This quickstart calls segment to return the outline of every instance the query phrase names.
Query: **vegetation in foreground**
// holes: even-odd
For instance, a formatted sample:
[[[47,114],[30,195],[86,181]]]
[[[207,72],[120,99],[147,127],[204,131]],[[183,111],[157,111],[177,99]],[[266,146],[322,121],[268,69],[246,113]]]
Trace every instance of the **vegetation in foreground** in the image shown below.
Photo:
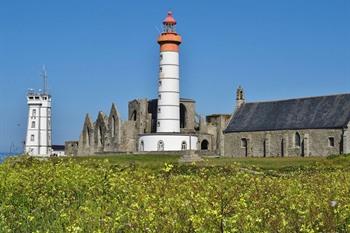
[[[209,159],[203,163],[195,165],[177,165],[175,156],[111,156],[106,158],[51,159],[44,161],[26,157],[13,159],[9,159],[0,165],[0,229],[4,232],[350,232],[350,157],[323,158],[259,159]]]

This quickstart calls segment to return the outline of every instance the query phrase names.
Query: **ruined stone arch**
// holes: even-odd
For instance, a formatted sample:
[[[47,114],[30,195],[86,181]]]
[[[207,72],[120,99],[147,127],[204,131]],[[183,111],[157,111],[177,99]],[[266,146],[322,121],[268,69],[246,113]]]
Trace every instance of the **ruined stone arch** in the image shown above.
[[[106,136],[107,130],[107,122],[105,114],[103,112],[99,112],[98,117],[95,124],[95,131],[97,132],[95,135],[95,142],[98,147],[99,148],[103,148],[105,143]]]
[[[110,134],[111,138],[119,138],[120,136],[120,130],[121,122],[120,115],[115,105],[116,104],[112,104],[111,110],[110,113],[108,122],[109,124]]]
[[[93,138],[93,132],[94,134],[93,124],[91,119],[88,114],[87,114],[85,118],[83,129],[82,135],[83,143],[84,147],[90,147],[93,143],[92,144]]]

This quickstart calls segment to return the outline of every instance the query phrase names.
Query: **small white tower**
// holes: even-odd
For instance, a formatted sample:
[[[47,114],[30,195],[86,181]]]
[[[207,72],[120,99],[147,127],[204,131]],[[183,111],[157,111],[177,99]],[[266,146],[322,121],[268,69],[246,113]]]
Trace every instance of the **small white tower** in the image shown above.
[[[28,112],[28,122],[26,139],[25,148],[25,153],[36,156],[49,156],[52,150],[51,147],[52,143],[51,142],[51,96],[48,92],[47,87],[47,73],[44,67],[42,75],[44,82],[44,88],[42,92],[36,92],[33,90],[29,90],[27,94]]]

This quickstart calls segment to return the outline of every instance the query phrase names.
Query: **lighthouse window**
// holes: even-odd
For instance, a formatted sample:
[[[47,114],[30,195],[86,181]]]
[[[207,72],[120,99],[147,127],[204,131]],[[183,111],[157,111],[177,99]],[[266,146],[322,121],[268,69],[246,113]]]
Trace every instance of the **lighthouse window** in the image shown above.
[[[162,84],[162,81],[159,81],[159,86],[163,85]]]
[[[161,73],[162,71],[162,67],[161,66],[159,70],[160,70]]]
[[[31,128],[35,128],[35,121],[32,121]]]
[[[158,151],[163,151],[164,149],[164,143],[161,139],[159,142],[158,140]]]
[[[185,141],[183,141],[181,145],[181,149],[183,150],[187,150],[187,142]]]
[[[162,112],[161,111],[161,108],[158,108],[158,113]]]
[[[161,99],[161,94],[159,94],[158,97],[158,99]]]
[[[144,151],[144,141],[141,141],[140,146],[140,150],[141,152]]]
[[[163,58],[163,55],[161,53],[160,55],[160,60],[164,59]]]
[[[33,141],[34,141],[34,135],[32,133],[30,140]]]
[[[158,120],[157,125],[159,128],[160,126],[160,122]]]
[[[32,116],[34,116],[35,118],[36,114],[36,109],[33,109],[32,112]]]

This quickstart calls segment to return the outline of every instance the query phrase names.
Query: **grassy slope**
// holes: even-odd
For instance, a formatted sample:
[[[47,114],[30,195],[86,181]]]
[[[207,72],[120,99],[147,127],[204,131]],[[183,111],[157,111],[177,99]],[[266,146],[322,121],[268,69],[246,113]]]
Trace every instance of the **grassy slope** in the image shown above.
[[[244,167],[249,167],[253,166],[265,170],[281,170],[297,168],[304,168],[317,165],[324,165],[324,167],[339,168],[343,168],[350,167],[350,157],[344,156],[336,156],[332,157],[304,157],[268,158],[227,158],[223,157],[213,158],[204,158],[204,162],[197,163],[198,165],[211,166],[223,166],[238,163]],[[82,157],[74,157],[77,161],[96,160],[108,160],[109,163],[122,165],[135,164],[139,166],[154,168],[162,167],[166,163],[177,163],[179,156],[171,155],[105,155]]]

